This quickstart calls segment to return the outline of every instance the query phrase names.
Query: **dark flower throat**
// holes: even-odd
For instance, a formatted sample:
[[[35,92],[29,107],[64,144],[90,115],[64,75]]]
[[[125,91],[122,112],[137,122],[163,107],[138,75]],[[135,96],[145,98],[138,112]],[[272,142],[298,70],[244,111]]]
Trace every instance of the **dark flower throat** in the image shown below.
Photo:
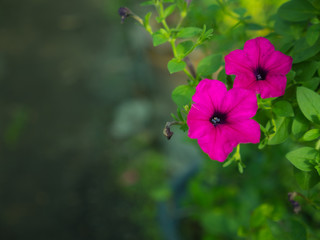
[[[255,76],[257,81],[264,80],[266,79],[267,74],[267,70],[263,69],[262,67],[258,66],[254,71]]]
[[[218,126],[217,125],[226,123],[227,115],[225,113],[215,112],[209,120],[214,126]]]

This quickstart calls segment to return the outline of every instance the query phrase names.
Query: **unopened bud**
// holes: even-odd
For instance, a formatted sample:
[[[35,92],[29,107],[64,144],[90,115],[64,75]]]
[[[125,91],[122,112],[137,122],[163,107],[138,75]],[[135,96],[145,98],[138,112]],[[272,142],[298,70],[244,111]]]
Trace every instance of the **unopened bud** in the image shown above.
[[[292,204],[294,213],[298,214],[301,210],[301,208],[300,204],[296,201],[294,199],[297,195],[297,193],[295,192],[289,192],[288,195],[288,199],[291,204]]]
[[[163,130],[163,134],[168,138],[166,139],[170,140],[174,133],[171,131],[170,127],[170,123],[167,122],[164,129]]]
[[[132,15],[132,14],[131,10],[126,7],[120,7],[118,11],[118,12],[121,17],[121,23],[123,23],[125,19],[131,15]]]
[[[166,139],[170,140],[174,133],[171,131],[170,127],[173,125],[183,125],[183,122],[178,121],[174,121],[172,122],[166,122],[165,128],[163,130],[163,134],[168,138]]]

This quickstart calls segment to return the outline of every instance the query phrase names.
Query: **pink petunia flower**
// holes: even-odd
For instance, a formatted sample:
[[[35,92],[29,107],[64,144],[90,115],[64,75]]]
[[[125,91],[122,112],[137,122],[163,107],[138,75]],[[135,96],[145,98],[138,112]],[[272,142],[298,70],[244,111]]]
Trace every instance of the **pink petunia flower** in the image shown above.
[[[256,93],[260,93],[262,98],[281,97],[285,92],[286,84],[287,80],[285,75],[289,72],[292,66],[292,58],[284,54],[279,51],[275,51],[273,46],[268,39],[261,37],[260,37],[246,41],[243,50],[234,50],[225,57],[225,70],[228,75],[232,74],[236,75],[233,87],[237,87],[254,90]]]
[[[220,161],[224,161],[234,148],[240,143],[258,143],[260,139],[260,126],[255,120],[251,119],[256,113],[258,108],[256,94],[252,91],[239,88],[234,88],[228,91],[225,85],[221,81],[205,79],[200,82],[196,88],[196,92],[192,98],[195,103],[192,106],[187,117],[187,124],[189,128],[188,136],[193,139],[197,139],[200,146],[203,151],[208,154],[211,159]]]

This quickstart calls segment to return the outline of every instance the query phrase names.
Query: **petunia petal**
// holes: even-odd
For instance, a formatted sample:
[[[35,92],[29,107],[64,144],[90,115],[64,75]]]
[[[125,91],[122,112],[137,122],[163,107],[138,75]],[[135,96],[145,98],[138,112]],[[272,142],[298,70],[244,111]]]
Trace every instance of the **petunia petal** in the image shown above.
[[[257,82],[255,76],[251,72],[247,74],[240,74],[235,77],[234,81],[233,88],[240,88],[252,90],[256,92],[258,90],[256,84]]]
[[[199,105],[204,106],[206,106],[207,111],[213,114],[214,110],[215,110],[219,109],[223,101],[225,95],[227,91],[225,84],[217,80],[216,80],[205,79],[200,81],[196,88],[196,91],[192,98],[193,101]]]
[[[253,117],[256,113],[258,108],[257,99],[255,92],[251,90],[242,89],[238,88],[233,88],[227,92],[224,103],[224,109],[228,114],[228,122],[238,122],[242,120],[243,119],[248,119]]]
[[[251,119],[247,119],[247,120],[238,121],[237,123],[229,124],[227,124],[224,128],[224,133],[226,138],[229,141],[233,142],[233,144],[246,143],[258,143],[260,140],[260,126],[255,120]]]
[[[207,134],[208,130],[209,129],[213,127],[214,127],[210,122],[209,120],[211,116],[206,112],[202,111],[199,109],[197,104],[193,104],[191,108],[187,117],[187,124],[189,127],[188,136],[191,138],[200,138]]]
[[[286,86],[287,80],[286,76],[273,74],[268,74],[266,80],[257,81],[259,90],[260,95],[261,93],[261,98],[269,98],[278,97],[284,95]]]
[[[238,49],[231,52],[227,55],[225,57],[225,68],[226,74],[231,75],[229,74],[234,74],[239,75],[237,74],[245,73],[247,74],[251,72],[255,65],[253,62],[251,62],[246,53],[242,50],[241,50]]]
[[[223,127],[217,127],[215,128],[210,130],[206,136],[197,140],[200,147],[204,152],[208,154],[211,159],[216,160],[220,162],[223,162],[228,156],[232,151],[235,146],[236,146],[234,142],[229,142],[227,138],[224,137],[224,134]]]
[[[259,67],[261,62],[262,64],[269,55],[274,52],[274,47],[268,39],[261,37],[260,37],[246,41],[245,45],[244,46],[244,51],[247,55],[250,60],[254,63],[254,67]]]
[[[269,55],[269,57],[264,60],[263,66],[269,73],[270,74],[274,73],[281,74],[285,75],[286,74],[289,72],[292,66],[292,61],[293,61],[292,57],[288,56],[284,54],[279,51],[274,51],[273,53]]]

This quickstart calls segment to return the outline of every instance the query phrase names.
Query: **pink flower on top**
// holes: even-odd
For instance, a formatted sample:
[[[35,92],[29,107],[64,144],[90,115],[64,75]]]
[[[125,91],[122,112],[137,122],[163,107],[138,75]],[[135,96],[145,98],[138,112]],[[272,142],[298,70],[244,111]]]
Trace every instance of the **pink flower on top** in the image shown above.
[[[252,91],[239,88],[234,88],[228,91],[226,87],[221,81],[205,79],[200,82],[196,88],[196,92],[192,98],[195,103],[192,106],[187,117],[187,124],[189,128],[188,136],[193,139],[197,139],[200,146],[203,151],[208,154],[210,158],[221,162],[225,160],[235,147],[240,143],[258,143],[260,139],[260,126],[255,120],[251,119],[256,113],[258,108],[256,94]]]
[[[260,93],[262,98],[281,97],[285,92],[286,84],[287,80],[285,75],[289,72],[292,66],[292,58],[284,54],[279,51],[275,51],[274,47],[267,38],[259,37],[247,41],[244,46],[244,50],[234,50],[225,57],[225,70],[228,75],[232,74],[236,75],[233,87],[237,87],[254,90],[256,93]]]

